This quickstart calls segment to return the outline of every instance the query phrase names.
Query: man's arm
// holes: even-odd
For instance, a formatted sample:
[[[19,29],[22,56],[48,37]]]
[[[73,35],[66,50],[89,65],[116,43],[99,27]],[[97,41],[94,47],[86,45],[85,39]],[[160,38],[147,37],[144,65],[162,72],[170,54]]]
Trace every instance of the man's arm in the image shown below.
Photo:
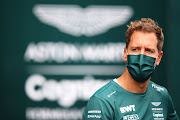
[[[83,120],[113,120],[113,113],[111,105],[105,100],[104,100],[100,98],[98,98],[94,96],[94,97],[91,98],[88,103],[83,113]]]
[[[169,94],[168,103],[168,111],[167,120],[179,120],[179,118],[174,107],[173,102]]]

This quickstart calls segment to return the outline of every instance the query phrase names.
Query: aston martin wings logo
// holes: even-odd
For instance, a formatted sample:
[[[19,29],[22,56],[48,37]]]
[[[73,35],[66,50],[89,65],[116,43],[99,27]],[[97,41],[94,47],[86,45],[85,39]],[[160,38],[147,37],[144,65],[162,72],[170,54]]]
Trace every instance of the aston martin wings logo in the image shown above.
[[[150,102],[155,106],[159,106],[161,103],[162,102]]]
[[[114,27],[119,26],[124,24],[131,18],[133,14],[133,10],[131,7],[127,6],[94,6],[96,5],[89,6],[85,8],[81,8],[80,6],[76,5],[46,5],[41,4],[34,6],[33,11],[33,12],[38,19],[42,22],[51,26],[55,27],[59,30],[65,33],[75,36],[80,36],[84,35],[89,37],[104,33],[110,29]]]

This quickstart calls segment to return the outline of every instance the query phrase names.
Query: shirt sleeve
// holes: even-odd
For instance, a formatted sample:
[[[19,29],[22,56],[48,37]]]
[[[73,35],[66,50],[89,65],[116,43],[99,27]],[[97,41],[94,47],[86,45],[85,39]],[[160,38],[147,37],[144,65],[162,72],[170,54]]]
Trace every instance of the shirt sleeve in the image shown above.
[[[168,111],[167,120],[179,120],[179,118],[176,112],[175,108],[173,104],[173,102],[169,94],[168,103]]]
[[[98,98],[94,96],[94,97],[91,98],[88,103],[83,113],[83,120],[111,120],[113,119],[112,112],[112,108],[110,104],[108,103],[109,102],[100,98]]]

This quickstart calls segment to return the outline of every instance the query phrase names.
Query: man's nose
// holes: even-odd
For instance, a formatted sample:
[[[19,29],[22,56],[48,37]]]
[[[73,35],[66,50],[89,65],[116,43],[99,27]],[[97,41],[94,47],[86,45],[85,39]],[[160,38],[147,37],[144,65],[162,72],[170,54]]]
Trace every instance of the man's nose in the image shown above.
[[[142,49],[140,50],[140,54],[144,54],[145,56],[145,51],[146,50]]]

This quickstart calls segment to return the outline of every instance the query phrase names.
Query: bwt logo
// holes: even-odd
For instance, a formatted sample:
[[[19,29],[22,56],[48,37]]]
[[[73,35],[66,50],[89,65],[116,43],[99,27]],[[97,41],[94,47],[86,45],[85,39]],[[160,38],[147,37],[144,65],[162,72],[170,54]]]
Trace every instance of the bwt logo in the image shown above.
[[[25,90],[26,94],[31,100],[36,101],[41,101],[45,99],[49,100],[50,101],[57,101],[59,105],[63,106],[64,107],[69,107],[73,105],[74,105],[77,100],[82,100],[87,101],[93,94],[96,91],[101,87],[110,81],[111,80],[106,80],[96,79],[96,80],[92,77],[91,76],[87,76],[83,79],[76,80],[76,79],[71,80],[65,79],[60,81],[54,80],[52,79],[48,80],[43,76],[39,74],[33,74],[35,75],[31,75],[27,80],[25,84]]]
[[[122,113],[128,112],[135,111],[135,105],[131,105],[124,107],[120,107],[121,114]]]

